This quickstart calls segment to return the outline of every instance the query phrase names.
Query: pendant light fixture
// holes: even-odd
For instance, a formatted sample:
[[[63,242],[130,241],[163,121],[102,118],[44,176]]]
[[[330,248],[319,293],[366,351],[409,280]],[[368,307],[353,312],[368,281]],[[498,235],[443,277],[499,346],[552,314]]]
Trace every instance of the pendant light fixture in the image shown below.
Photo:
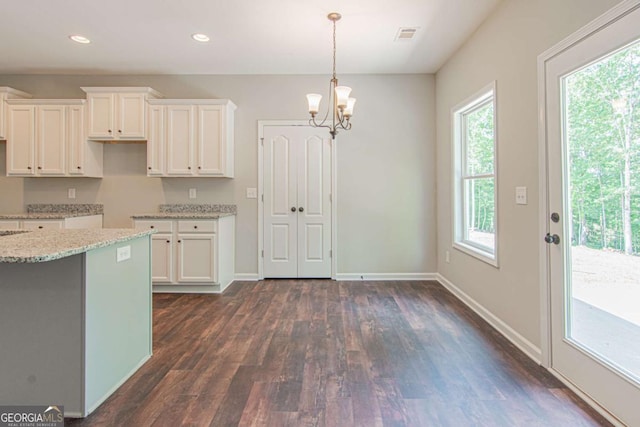
[[[345,86],[339,86],[336,74],[336,22],[341,19],[341,14],[334,12],[326,16],[333,24],[333,72],[329,87],[329,104],[324,118],[319,122],[315,119],[319,111],[322,95],[318,94],[307,94],[308,108],[310,115],[309,124],[314,127],[323,127],[328,128],[333,140],[339,129],[348,130],[352,127],[350,120],[353,114],[353,110],[356,99],[349,97],[352,88]],[[329,114],[331,114],[331,118],[329,120]]]

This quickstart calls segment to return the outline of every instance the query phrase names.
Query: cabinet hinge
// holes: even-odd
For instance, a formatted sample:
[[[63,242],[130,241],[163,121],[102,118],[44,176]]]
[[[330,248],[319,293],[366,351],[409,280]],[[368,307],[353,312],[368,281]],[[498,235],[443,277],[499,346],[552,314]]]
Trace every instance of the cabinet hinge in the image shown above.
[[[261,142],[261,145],[264,146],[264,138],[262,137],[260,138]]]
[[[332,202],[332,195],[333,194],[329,193],[329,201]]]
[[[264,194],[262,194],[261,197],[261,201],[264,202]]]
[[[262,258],[264,258],[264,250],[262,250],[261,253]]]
[[[329,257],[332,258],[332,250],[330,250],[329,253]]]

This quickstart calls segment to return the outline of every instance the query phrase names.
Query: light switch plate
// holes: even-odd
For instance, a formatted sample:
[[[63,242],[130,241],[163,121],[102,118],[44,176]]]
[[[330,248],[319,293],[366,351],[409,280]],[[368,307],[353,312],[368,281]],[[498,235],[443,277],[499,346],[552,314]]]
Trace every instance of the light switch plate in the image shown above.
[[[71,199],[75,199],[76,197],[76,189],[74,188],[69,188],[68,191],[68,198]]]
[[[196,188],[190,188],[189,191],[189,198],[192,199],[196,199],[197,195],[197,191]]]
[[[521,205],[526,205],[527,203],[527,187],[516,187],[515,190],[515,194],[516,204]]]
[[[246,188],[246,198],[251,199],[256,199],[257,197],[257,188]]]
[[[127,260],[131,258],[131,245],[121,247],[117,248],[117,258],[116,260],[118,263]]]

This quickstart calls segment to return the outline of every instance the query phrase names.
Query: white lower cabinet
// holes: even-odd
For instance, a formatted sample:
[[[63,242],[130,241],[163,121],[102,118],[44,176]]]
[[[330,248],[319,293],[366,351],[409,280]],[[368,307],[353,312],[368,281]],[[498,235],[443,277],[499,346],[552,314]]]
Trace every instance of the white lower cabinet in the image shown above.
[[[233,281],[234,271],[234,249],[235,217],[229,216],[213,220],[134,219],[134,227],[140,229],[155,229],[159,233],[152,235],[152,279],[155,291],[167,292],[221,292]]]

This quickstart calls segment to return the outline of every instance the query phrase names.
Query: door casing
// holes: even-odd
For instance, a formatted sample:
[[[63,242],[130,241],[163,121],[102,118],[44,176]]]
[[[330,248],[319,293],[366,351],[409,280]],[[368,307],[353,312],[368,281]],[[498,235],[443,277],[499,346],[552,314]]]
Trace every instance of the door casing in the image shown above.
[[[284,120],[262,120],[258,122],[258,139],[257,143],[258,151],[258,197],[257,201],[258,217],[258,249],[257,253],[258,261],[258,280],[264,280],[264,260],[263,256],[264,244],[264,205],[263,201],[264,187],[264,148],[263,144],[265,127],[272,126],[309,126],[308,121]],[[331,219],[332,223],[331,232],[331,246],[332,250],[331,265],[331,279],[336,280],[338,255],[337,246],[337,185],[336,160],[337,154],[336,139],[331,145],[331,192],[332,196],[331,211]]]

